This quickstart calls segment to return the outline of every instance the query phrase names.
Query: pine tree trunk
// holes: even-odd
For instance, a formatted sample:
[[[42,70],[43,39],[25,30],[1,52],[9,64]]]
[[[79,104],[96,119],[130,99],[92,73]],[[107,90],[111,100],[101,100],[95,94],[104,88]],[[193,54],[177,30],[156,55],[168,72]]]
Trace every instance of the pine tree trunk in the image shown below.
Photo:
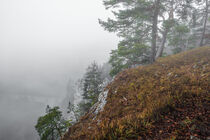
[[[155,8],[153,18],[152,33],[152,46],[151,59],[150,61],[152,64],[155,60],[156,52],[157,38],[158,23],[158,18],[159,12],[160,6],[159,8],[160,4],[160,0],[156,0],[155,4]]]
[[[163,51],[165,47],[166,40],[169,29],[170,28],[166,28],[164,34],[163,32],[163,37],[160,48],[159,48],[157,53],[156,58],[161,57],[163,55]]]
[[[52,140],[54,140],[54,130],[52,128]]]
[[[200,47],[204,45],[204,40],[206,28],[208,17],[208,11],[209,5],[208,4],[208,0],[206,0],[206,6],[205,15],[204,19],[205,17],[204,21],[203,30],[201,39],[200,43]]]
[[[168,26],[167,26],[163,34],[163,36],[160,48],[159,47],[158,51],[156,55],[156,58],[161,57],[163,55],[163,51],[165,47],[166,39],[169,31],[172,26],[172,25]],[[173,20],[174,18],[174,0],[172,0],[170,5],[171,9],[170,11],[168,20]]]

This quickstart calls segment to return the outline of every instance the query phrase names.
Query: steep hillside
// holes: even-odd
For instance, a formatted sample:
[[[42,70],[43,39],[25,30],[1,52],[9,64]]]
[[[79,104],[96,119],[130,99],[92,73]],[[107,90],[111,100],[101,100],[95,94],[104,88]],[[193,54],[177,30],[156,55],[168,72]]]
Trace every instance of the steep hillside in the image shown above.
[[[132,140],[141,139],[197,139],[195,138],[206,139],[210,134],[210,119],[210,51],[210,47],[204,47],[159,59],[154,64],[146,66],[141,66],[137,68],[126,70],[120,73],[111,84],[107,87],[108,93],[107,102],[102,112],[101,112],[95,116],[91,113],[85,115],[80,122],[71,127],[66,135],[65,134],[64,140],[70,140],[79,139],[83,140],[90,139],[98,139],[102,140],[109,139],[134,139]]]

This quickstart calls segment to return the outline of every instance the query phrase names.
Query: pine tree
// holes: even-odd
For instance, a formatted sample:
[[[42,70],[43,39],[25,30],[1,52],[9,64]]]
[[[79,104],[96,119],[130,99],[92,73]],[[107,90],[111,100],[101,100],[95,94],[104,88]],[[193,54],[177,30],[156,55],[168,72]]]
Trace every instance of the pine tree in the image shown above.
[[[110,73],[111,76],[115,76],[118,73],[124,69],[131,68],[138,65],[143,64],[149,63],[149,57],[150,59],[149,51],[149,47],[145,45],[141,44],[137,44],[135,45],[130,47],[126,47],[122,46],[117,49],[118,50],[114,50],[111,52],[111,56],[109,62],[112,66]]]
[[[46,109],[46,115],[39,117],[39,118],[35,127],[39,135],[41,140],[56,140],[62,138],[62,136],[66,131],[67,129],[70,125],[69,121],[67,121],[63,119],[61,111],[59,111],[59,107],[55,107],[51,108],[50,109],[49,104]]]
[[[110,61],[112,67],[111,76],[116,75],[120,71],[127,68],[134,66],[131,62],[133,61],[132,52],[136,46],[147,46],[147,49],[139,49],[141,52],[138,53],[138,60],[143,60],[147,59],[147,61],[138,62],[137,64],[142,64],[146,63],[150,60],[150,63],[154,62],[156,58],[161,57],[163,54],[166,46],[171,47],[172,51],[178,52],[197,46],[200,44],[200,46],[205,44],[210,43],[210,30],[207,28],[210,27],[209,19],[210,5],[208,0],[131,0],[104,0],[104,4],[107,9],[112,9],[114,17],[113,19],[109,18],[105,21],[99,20],[99,22],[104,29],[110,32],[115,32],[122,39],[119,43],[117,49],[112,51]],[[145,57],[145,54],[149,54],[150,57]],[[125,52],[131,52],[129,53],[123,53]]]
[[[125,66],[132,60],[126,55],[119,55],[122,48],[126,48],[131,50],[137,46],[147,46],[147,49],[144,49],[145,52],[139,52],[140,55],[138,57],[139,60],[145,59],[145,54],[149,53],[150,56],[147,61],[140,62],[138,63],[145,64],[142,62],[146,62],[150,61],[150,63],[154,62],[156,58],[162,56],[165,48],[165,46],[168,42],[168,38],[169,34],[173,29],[172,29],[176,24],[174,23],[180,22],[180,23],[188,21],[191,13],[190,12],[193,8],[194,0],[133,0],[104,0],[104,4],[107,9],[112,9],[113,11],[114,19],[108,18],[108,20],[106,21],[99,20],[99,22],[104,29],[110,32],[115,32],[122,39],[118,45],[118,49],[112,51],[110,61],[112,65],[113,69],[113,75],[120,71],[131,66]],[[142,49],[139,50],[142,51]]]
[[[198,43],[199,41],[199,46],[204,46],[202,45],[210,44],[210,29],[209,31],[210,25],[210,2],[207,0],[199,0],[201,1],[196,1],[196,5],[197,5],[195,12],[194,10],[194,15],[193,22],[194,27],[193,25],[194,32],[193,32],[195,36],[195,40],[196,38]]]
[[[172,46],[172,50],[174,54],[187,50],[189,40],[190,40],[189,36],[190,30],[188,26],[184,24],[179,24],[175,25],[175,26],[169,35],[169,44],[167,45]]]
[[[85,112],[94,104],[98,101],[98,97],[99,95],[102,91],[103,90],[102,85],[103,81],[101,77],[101,72],[99,67],[97,63],[95,62],[93,62],[87,69],[83,79],[82,86],[83,84],[83,94],[82,94],[84,101],[85,102],[80,104],[80,106],[84,109],[81,109],[85,111]]]
[[[175,53],[199,46],[202,46],[206,44],[210,41],[210,38],[208,38],[208,33],[210,36],[210,29],[208,32],[208,27],[210,27],[210,25],[207,20],[209,16],[208,3],[208,1],[204,0],[191,0],[187,1],[184,1],[180,3],[179,4],[177,10],[175,10],[176,18],[177,18],[174,23],[174,25],[171,29],[171,32],[169,32],[168,39],[168,45],[172,47],[172,49]]]
[[[115,10],[113,13],[116,19],[110,19],[110,18],[106,21],[99,20],[99,22],[102,26],[103,27],[110,32],[116,32],[118,36],[122,38],[122,41],[119,43],[118,48],[123,46],[124,47],[128,47],[133,48],[131,47],[137,44],[153,44],[151,43],[152,41],[154,46],[156,43],[157,27],[157,23],[154,23],[154,21],[158,17],[152,18],[155,16],[156,12],[159,12],[159,5],[158,5],[160,0],[157,0],[157,3],[155,2],[144,0],[135,1],[125,0],[105,0],[104,3],[107,9],[111,8],[116,9],[117,6],[118,7],[123,7],[117,11]],[[155,12],[155,6],[157,10]],[[154,51],[154,49],[151,50]]]

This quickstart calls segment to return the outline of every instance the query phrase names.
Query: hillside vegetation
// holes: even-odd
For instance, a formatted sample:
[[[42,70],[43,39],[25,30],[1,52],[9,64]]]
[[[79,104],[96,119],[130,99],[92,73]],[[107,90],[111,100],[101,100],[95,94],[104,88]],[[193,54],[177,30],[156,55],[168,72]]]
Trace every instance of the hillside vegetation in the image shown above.
[[[126,70],[120,73],[111,84],[107,87],[108,93],[107,102],[102,112],[101,112],[95,116],[91,113],[87,113],[79,122],[71,127],[63,139],[68,140],[80,139],[82,140],[91,139],[106,140],[108,139],[113,140],[118,139],[122,140],[131,139],[135,140],[148,139],[206,139],[210,134],[209,121],[210,123],[210,103],[210,47],[202,47],[163,58],[159,58],[154,64]]]

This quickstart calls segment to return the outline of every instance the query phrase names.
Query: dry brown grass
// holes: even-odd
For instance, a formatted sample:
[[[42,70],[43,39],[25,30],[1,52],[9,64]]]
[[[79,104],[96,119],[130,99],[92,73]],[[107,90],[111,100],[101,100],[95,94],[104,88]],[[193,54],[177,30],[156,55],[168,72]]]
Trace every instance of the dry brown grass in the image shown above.
[[[96,119],[93,121],[93,115],[89,114],[83,117],[80,122],[71,127],[66,135],[65,134],[64,140],[77,139],[96,139],[100,140],[111,139],[144,139],[157,137],[157,135],[161,137],[167,137],[164,139],[176,138],[179,134],[175,128],[181,128],[177,123],[176,127],[166,136],[161,136],[162,130],[157,132],[154,130],[159,128],[158,123],[164,116],[170,115],[174,111],[178,112],[187,111],[190,107],[198,109],[197,105],[202,108],[202,102],[209,101],[210,85],[210,47],[204,47],[159,59],[153,65],[143,66],[137,68],[126,70],[120,73],[115,79],[107,88],[109,91],[107,102],[103,111],[97,115]],[[192,105],[186,106],[192,102]],[[175,125],[172,122],[171,125]]]

